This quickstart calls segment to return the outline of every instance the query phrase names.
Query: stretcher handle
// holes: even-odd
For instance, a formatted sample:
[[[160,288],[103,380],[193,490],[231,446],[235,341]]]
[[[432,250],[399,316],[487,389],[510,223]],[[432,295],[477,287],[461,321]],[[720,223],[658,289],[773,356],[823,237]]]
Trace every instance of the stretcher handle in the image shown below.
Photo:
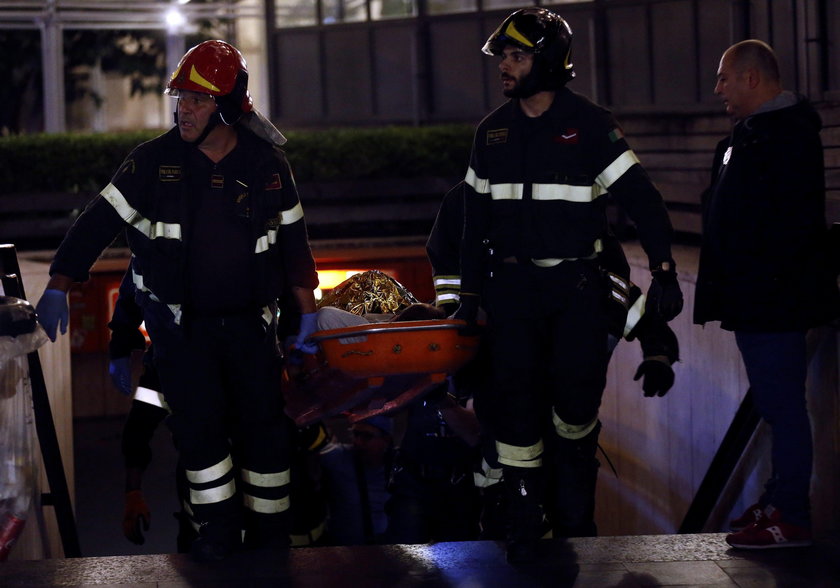
[[[426,331],[456,329],[460,329],[467,325],[466,321],[451,319],[441,319],[439,320],[409,321],[397,323],[372,323],[368,325],[364,325],[319,331],[310,335],[308,339],[317,342],[334,339],[364,336],[376,333],[397,333],[415,331]]]

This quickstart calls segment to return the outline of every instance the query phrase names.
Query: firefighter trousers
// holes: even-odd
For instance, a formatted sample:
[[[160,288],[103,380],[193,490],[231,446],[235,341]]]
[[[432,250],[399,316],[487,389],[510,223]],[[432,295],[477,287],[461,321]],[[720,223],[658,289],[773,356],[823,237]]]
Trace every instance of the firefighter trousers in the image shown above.
[[[273,335],[256,310],[252,313],[209,317],[190,317],[181,331],[164,328],[147,319],[147,327],[155,346],[155,361],[164,395],[172,411],[167,421],[187,477],[190,505],[202,533],[219,541],[238,543],[242,529],[246,528],[246,542],[249,535],[262,541],[284,537],[288,540],[289,478],[289,426],[283,410],[279,384],[280,367]]]
[[[488,329],[493,379],[490,396],[491,429],[496,440],[501,463],[515,467],[534,467],[542,451],[542,439],[546,432],[559,428],[557,421],[566,426],[581,427],[595,423],[605,384],[609,355],[607,347],[606,283],[594,260],[563,261],[554,267],[542,268],[529,263],[500,263],[496,267],[483,295],[488,317]],[[504,459],[507,449],[513,454]]]

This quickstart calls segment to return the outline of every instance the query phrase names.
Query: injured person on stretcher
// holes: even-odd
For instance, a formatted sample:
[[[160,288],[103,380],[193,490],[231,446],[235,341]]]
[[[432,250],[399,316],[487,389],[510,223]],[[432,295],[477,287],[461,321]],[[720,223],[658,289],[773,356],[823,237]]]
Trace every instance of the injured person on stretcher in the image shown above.
[[[381,414],[391,414],[420,398],[438,386],[475,356],[479,345],[479,333],[467,330],[465,321],[447,319],[441,308],[420,302],[398,282],[380,271],[374,270],[354,275],[334,289],[320,302],[317,317],[318,330],[309,338],[320,347],[316,354],[297,355],[297,361],[288,361],[282,381],[287,413],[300,428],[340,413],[345,413],[351,423]]]

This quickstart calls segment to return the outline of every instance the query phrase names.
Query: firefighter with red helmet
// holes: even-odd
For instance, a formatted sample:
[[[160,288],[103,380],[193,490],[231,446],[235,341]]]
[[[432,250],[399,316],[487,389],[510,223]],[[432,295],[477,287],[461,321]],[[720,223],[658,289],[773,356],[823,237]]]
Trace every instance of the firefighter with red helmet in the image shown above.
[[[653,275],[647,308],[669,321],[682,310],[682,298],[670,249],[672,229],[663,200],[627,143],[617,122],[608,111],[565,87],[575,74],[571,51],[572,31],[566,20],[545,8],[527,8],[511,13],[489,37],[482,51],[500,58],[499,70],[504,93],[510,100],[488,115],[477,127],[465,183],[465,218],[462,244],[460,305],[453,317],[474,321],[480,304],[486,312],[493,378],[491,423],[509,505],[508,559],[514,563],[532,560],[545,525],[543,453],[546,446],[556,447],[555,472],[567,471],[564,459],[588,468],[577,491],[594,494],[599,407],[606,380],[610,318],[603,303],[610,287],[596,260],[608,236],[607,193],[623,206],[635,223]],[[544,419],[551,418],[554,435],[545,440],[542,434]],[[559,478],[558,488],[572,488]]]
[[[187,478],[191,507],[201,531],[191,550],[197,560],[219,560],[240,547],[244,527],[246,544],[254,546],[288,542],[289,486],[289,432],[283,414],[276,335],[277,299],[293,298],[301,315],[298,342],[302,348],[315,327],[314,290],[318,282],[300,202],[288,162],[278,146],[286,139],[252,107],[245,60],[234,46],[214,39],[195,46],[184,55],[167,86],[166,93],[177,98],[175,128],[133,149],[112,179],[75,222],[57,250],[50,269],[51,278],[38,306],[39,319],[53,341],[58,327],[67,331],[67,292],[73,283],[88,280],[90,267],[118,233],[125,232],[131,251],[137,300],[155,349],[154,362],[172,415],[167,419]]]

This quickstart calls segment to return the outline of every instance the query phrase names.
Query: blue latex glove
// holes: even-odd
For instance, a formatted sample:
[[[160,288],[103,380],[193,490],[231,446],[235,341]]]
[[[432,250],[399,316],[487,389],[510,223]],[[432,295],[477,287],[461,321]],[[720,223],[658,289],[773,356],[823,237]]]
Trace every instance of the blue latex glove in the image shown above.
[[[316,343],[312,342],[307,342],[308,337],[317,330],[317,312],[301,314],[299,330],[294,347],[304,353],[313,354],[318,351],[318,347]]]
[[[113,359],[109,363],[109,374],[115,386],[124,396],[131,396],[131,358],[127,356]]]
[[[46,289],[36,306],[36,312],[38,321],[42,326],[50,340],[54,342],[56,340],[57,330],[60,326],[61,335],[66,333],[69,320],[69,310],[66,293],[60,290],[54,289]]]

